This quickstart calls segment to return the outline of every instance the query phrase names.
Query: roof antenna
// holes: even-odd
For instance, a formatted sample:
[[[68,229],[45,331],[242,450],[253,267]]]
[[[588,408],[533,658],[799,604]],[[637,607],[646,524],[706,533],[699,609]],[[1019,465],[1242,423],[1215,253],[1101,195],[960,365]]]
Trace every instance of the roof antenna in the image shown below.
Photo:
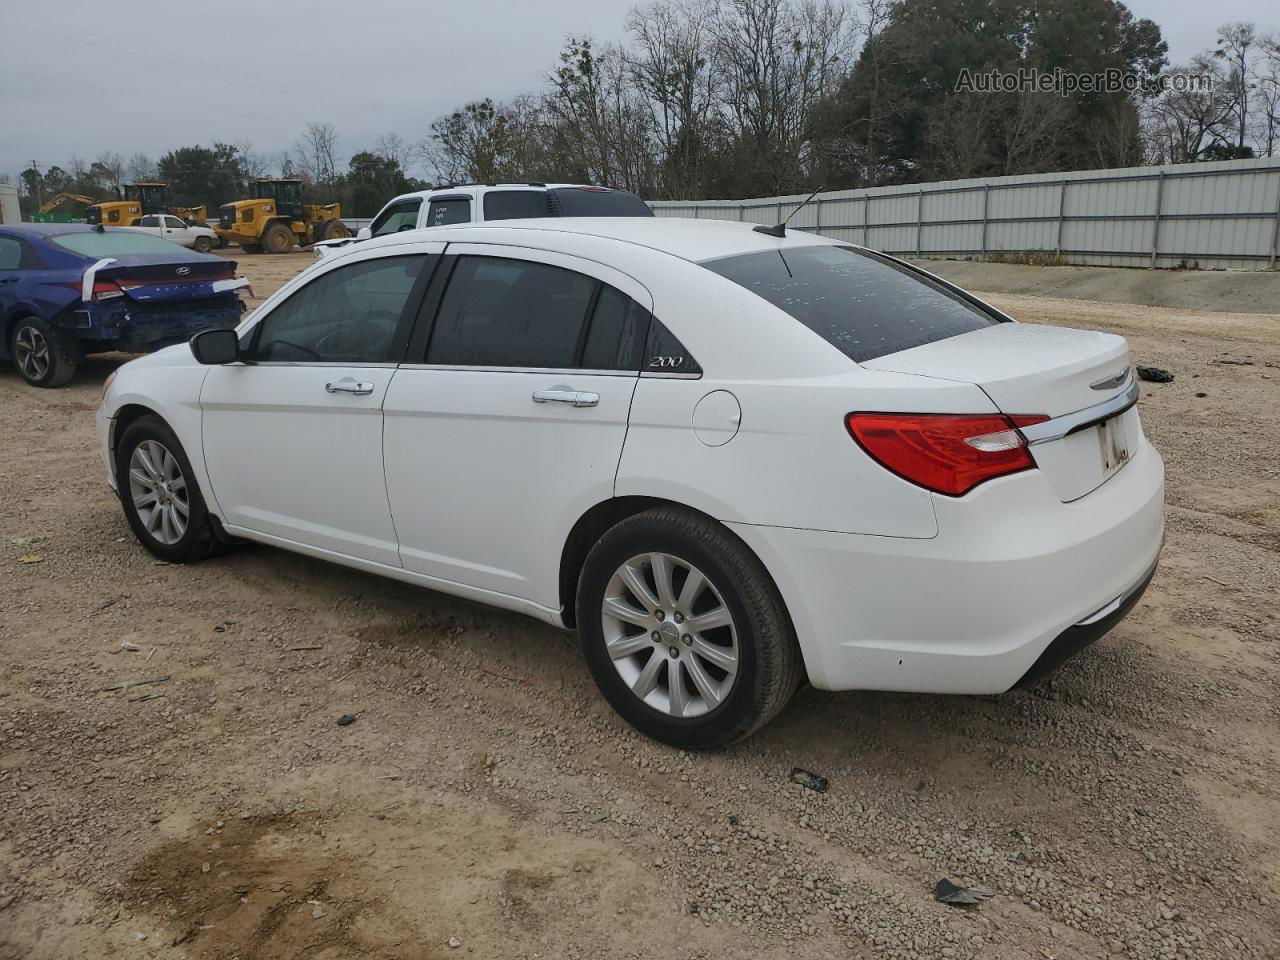
[[[775,225],[757,225],[752,229],[757,232],[780,239],[786,236],[786,226],[797,213],[811,202],[818,193],[823,189],[821,185],[816,189],[781,222]]]

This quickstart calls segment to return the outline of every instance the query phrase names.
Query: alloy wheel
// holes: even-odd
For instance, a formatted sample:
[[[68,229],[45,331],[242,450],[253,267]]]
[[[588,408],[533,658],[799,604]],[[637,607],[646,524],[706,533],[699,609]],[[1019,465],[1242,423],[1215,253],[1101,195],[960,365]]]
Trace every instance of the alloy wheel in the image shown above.
[[[48,373],[51,361],[49,350],[49,343],[41,331],[32,326],[27,325],[22,327],[16,334],[14,345],[16,362],[24,376],[33,381],[43,380]]]
[[[616,670],[632,694],[653,709],[674,718],[699,717],[715,709],[729,696],[739,673],[740,651],[735,621],[719,590],[703,572],[688,562],[669,554],[656,552],[633,557],[617,568],[607,585],[601,611],[605,647]]]
[[[178,543],[186,533],[190,512],[190,504],[187,483],[177,459],[163,444],[154,440],[143,440],[132,452],[129,468],[129,486],[133,504],[144,528],[159,543],[168,546]]]

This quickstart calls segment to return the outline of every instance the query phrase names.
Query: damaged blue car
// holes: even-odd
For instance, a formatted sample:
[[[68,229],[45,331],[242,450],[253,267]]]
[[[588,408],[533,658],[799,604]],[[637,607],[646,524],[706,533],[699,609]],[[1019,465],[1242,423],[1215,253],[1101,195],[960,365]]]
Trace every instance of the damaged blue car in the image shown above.
[[[246,280],[235,275],[236,263],[218,256],[193,252],[163,239],[139,233],[80,224],[15,224],[0,227],[0,360],[10,359],[27,383],[41,388],[65,385],[87,354],[115,351],[139,353],[186,341],[202,330],[235,327],[244,309],[242,296],[251,294]]]

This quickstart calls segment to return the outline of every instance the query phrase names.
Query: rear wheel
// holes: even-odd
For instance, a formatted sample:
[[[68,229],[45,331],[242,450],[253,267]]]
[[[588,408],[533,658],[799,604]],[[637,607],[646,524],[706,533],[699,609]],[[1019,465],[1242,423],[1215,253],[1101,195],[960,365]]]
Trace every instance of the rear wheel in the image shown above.
[[[344,223],[336,218],[325,222],[322,226],[320,232],[319,240],[330,240],[341,239],[351,236],[350,232]]]
[[[189,461],[177,437],[165,422],[156,416],[145,416],[129,424],[115,450],[115,472],[118,491],[126,517],[136,537],[149,552],[161,559],[176,563],[196,562],[212,554],[218,545],[213,526]]]
[[[781,598],[762,564],[738,538],[714,520],[678,508],[658,508],[624,520],[608,531],[590,552],[580,579],[576,603],[577,620],[586,659],[599,688],[619,714],[642,733],[673,746],[692,748],[719,747],[743,738],[771,720],[785,706],[801,680],[802,664],[794,631]]]
[[[209,237],[202,236],[195,239],[194,248],[197,252],[204,253],[209,253],[213,247],[213,242]]]
[[[34,317],[25,317],[18,320],[12,332],[10,347],[12,358],[20,374],[27,383],[35,387],[52,388],[63,386],[71,380],[77,367],[77,359],[62,336],[45,321]]]
[[[280,254],[288,252],[293,246],[293,235],[289,228],[282,223],[277,222],[270,225],[263,235],[263,248],[267,253]]]

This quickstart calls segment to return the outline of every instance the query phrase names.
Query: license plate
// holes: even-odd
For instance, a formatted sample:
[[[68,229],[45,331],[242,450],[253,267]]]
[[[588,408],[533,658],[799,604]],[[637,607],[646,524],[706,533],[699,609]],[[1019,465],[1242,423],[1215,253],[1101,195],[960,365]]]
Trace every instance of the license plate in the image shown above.
[[[1101,461],[1104,477],[1110,477],[1128,462],[1130,455],[1130,444],[1123,416],[1117,416],[1100,424],[1097,429]]]

